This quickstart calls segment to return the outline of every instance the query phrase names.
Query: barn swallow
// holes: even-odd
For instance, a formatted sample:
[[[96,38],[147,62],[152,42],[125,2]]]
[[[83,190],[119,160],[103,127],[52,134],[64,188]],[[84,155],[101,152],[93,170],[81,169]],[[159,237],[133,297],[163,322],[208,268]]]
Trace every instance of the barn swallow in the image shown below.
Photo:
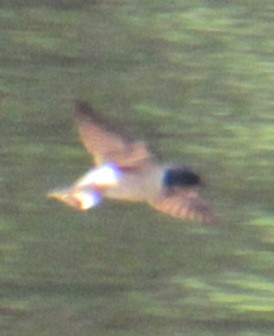
[[[200,188],[202,184],[201,179],[196,173],[184,165],[160,164],[157,159],[153,156],[144,142],[132,140],[112,130],[86,102],[76,102],[75,118],[81,141],[86,149],[93,155],[95,166],[89,170],[86,174],[69,187],[52,191],[47,195],[79,210],[86,210],[97,205],[104,198],[126,201],[146,202],[157,210],[172,216],[184,219],[192,219],[207,222],[211,221],[213,217],[211,208],[201,195]]]

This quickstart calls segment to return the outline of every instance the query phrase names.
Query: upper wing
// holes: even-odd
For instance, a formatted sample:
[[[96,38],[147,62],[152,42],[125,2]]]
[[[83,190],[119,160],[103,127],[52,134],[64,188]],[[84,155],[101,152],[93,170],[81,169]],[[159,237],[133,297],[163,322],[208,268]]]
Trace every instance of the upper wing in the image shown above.
[[[121,166],[133,166],[140,165],[143,161],[151,156],[144,142],[133,142],[117,133],[110,130],[98,119],[98,117],[87,103],[83,102],[77,102],[76,105],[75,116],[79,131],[80,137],[85,147],[94,157],[96,165],[106,162],[113,162]]]
[[[211,222],[214,220],[214,216],[212,210],[206,201],[202,197],[199,192],[195,189],[182,189],[176,192],[165,195],[163,195],[158,199],[152,203],[152,206],[158,210],[166,213],[174,217],[182,218],[187,219],[194,219],[199,220],[205,222]]]

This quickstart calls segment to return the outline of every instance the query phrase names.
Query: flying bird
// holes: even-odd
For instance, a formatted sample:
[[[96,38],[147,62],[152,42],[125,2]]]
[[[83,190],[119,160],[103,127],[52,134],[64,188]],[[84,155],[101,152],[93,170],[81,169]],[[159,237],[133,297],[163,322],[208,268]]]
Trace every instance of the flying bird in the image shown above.
[[[75,118],[81,141],[88,152],[93,155],[95,165],[83,176],[70,187],[57,189],[49,193],[49,197],[57,199],[78,210],[86,210],[99,204],[105,198],[126,201],[134,201],[147,203],[157,210],[174,217],[185,219],[192,219],[207,222],[213,221],[213,214],[211,208],[201,195],[200,191],[202,183],[200,177],[185,165],[161,164],[150,151],[145,142],[132,140],[115,131],[104,122],[86,102],[76,102]]]

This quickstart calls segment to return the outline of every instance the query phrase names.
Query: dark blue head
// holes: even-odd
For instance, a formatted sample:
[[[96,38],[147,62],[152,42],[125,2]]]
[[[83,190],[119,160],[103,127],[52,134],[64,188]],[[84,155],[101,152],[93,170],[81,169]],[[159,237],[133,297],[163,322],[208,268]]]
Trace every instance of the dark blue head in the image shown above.
[[[163,181],[164,185],[165,186],[169,188],[178,187],[185,187],[196,186],[200,184],[201,184],[201,180],[199,176],[188,168],[183,166],[179,167],[168,168],[165,173]]]

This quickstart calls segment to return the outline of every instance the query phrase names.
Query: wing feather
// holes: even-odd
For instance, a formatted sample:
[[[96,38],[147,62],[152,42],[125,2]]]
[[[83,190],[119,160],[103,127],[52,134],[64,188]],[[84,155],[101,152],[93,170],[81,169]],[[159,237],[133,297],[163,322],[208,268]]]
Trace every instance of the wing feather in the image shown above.
[[[199,220],[205,222],[209,222],[213,221],[214,217],[211,208],[205,200],[203,199],[198,190],[190,189],[192,190],[186,189],[187,190],[182,189],[182,190],[162,196],[152,203],[152,206],[159,211],[166,213],[174,217],[188,219],[194,219]]]
[[[132,141],[109,129],[88,104],[84,102],[76,102],[75,117],[78,128],[79,134],[84,146],[94,157],[95,163],[98,165],[107,162],[114,162],[120,166],[132,166],[141,164],[143,160],[147,159],[151,156],[145,143],[140,141]]]

